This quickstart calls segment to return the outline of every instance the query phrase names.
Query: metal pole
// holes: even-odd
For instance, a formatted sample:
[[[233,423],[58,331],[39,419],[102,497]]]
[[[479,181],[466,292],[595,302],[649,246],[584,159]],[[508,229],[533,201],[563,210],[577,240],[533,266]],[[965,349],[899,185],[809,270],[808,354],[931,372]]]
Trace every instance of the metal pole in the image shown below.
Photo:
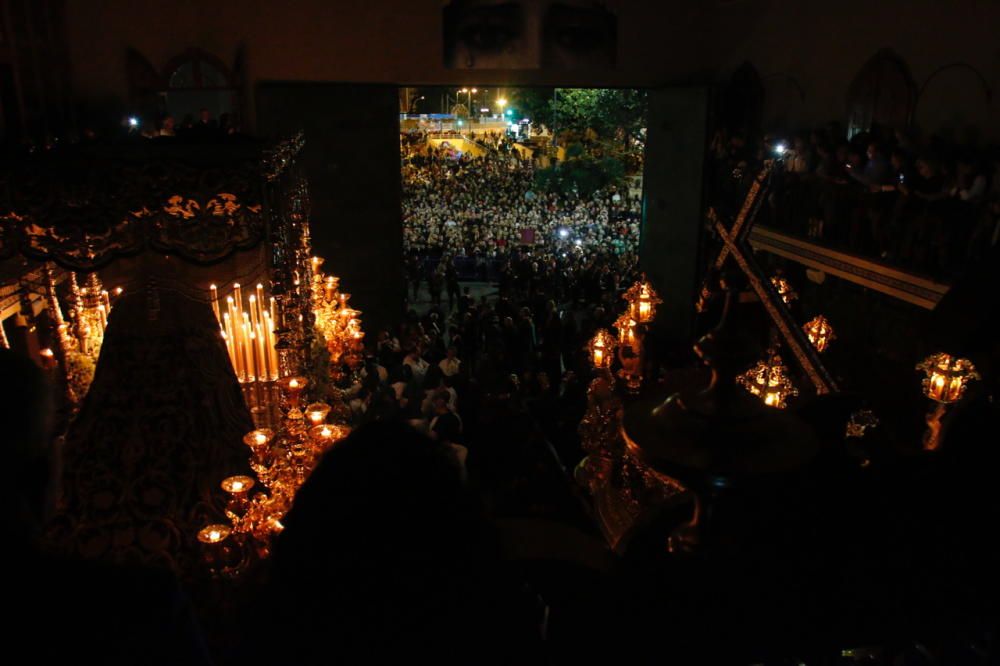
[[[557,112],[557,88],[553,88],[553,112],[552,135],[552,146],[556,148],[556,134]]]

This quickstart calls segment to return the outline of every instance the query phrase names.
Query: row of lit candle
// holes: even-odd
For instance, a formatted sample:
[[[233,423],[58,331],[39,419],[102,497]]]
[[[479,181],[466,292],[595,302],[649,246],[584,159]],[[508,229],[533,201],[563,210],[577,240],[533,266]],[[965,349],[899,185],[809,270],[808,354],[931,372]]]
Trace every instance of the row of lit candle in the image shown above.
[[[235,282],[232,294],[226,297],[226,311],[220,312],[217,285],[210,286],[212,308],[219,323],[236,376],[241,383],[260,381],[276,381],[280,375],[275,335],[276,304],[274,298],[270,299],[268,308],[262,284],[258,284],[254,293],[249,294],[247,311],[243,309],[243,296],[241,284]]]

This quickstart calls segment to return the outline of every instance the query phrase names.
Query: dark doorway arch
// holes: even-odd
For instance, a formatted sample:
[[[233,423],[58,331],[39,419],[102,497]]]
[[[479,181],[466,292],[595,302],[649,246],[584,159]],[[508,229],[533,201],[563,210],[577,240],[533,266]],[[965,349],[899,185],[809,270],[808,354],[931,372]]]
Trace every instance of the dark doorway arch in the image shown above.
[[[875,125],[897,129],[905,129],[910,125],[916,97],[916,87],[907,65],[899,56],[889,49],[882,49],[865,64],[851,83],[847,96],[848,130],[849,138],[860,132],[868,131]]]
[[[197,120],[200,109],[207,109],[215,119],[227,114],[234,117],[239,115],[240,103],[240,93],[237,75],[219,58],[200,49],[192,48],[173,58],[163,67],[161,77],[163,91],[165,112],[181,123],[189,116]]]
[[[992,91],[982,73],[970,64],[959,62],[942,66],[924,80],[917,97],[913,121],[921,130],[935,134],[943,132],[980,133],[988,129],[994,109],[992,105]]]

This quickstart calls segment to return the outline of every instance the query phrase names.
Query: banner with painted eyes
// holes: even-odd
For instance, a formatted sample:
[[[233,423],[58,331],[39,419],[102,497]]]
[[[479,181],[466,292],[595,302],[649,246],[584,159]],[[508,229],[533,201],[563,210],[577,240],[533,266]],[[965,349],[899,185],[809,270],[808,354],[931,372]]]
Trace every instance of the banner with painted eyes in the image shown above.
[[[618,40],[618,16],[599,3],[581,0],[544,1],[516,0],[452,0],[443,9],[443,50],[445,66],[452,69],[589,69],[614,66],[617,60]]]

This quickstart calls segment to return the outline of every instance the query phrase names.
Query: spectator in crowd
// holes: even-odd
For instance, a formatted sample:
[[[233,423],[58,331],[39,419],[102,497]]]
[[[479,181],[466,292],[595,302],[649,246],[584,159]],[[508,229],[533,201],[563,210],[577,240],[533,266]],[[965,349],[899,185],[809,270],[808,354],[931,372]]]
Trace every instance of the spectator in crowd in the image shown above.
[[[971,260],[983,257],[997,242],[993,193],[1000,178],[995,161],[987,159],[996,148],[954,145],[936,136],[922,141],[918,133],[874,127],[847,140],[839,126],[812,130],[806,143],[804,134],[796,135],[791,148],[781,156],[785,164],[773,181],[769,207],[761,217],[760,222],[911,270],[948,282]],[[717,211],[737,210],[752,178],[780,142],[775,135],[761,138],[755,161],[722,149],[724,133],[720,133],[710,147],[711,173],[715,174],[709,194]]]

